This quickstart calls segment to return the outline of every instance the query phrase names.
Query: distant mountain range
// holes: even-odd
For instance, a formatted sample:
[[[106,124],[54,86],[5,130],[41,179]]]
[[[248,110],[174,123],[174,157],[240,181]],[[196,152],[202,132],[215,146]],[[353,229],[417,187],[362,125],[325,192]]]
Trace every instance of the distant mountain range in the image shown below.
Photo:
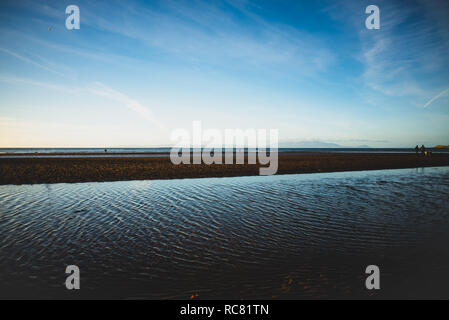
[[[279,143],[279,147],[284,148],[371,148],[371,147],[367,145],[354,146],[348,147],[350,146],[345,146],[334,143],[330,143],[316,140],[318,141],[295,141],[281,142]]]

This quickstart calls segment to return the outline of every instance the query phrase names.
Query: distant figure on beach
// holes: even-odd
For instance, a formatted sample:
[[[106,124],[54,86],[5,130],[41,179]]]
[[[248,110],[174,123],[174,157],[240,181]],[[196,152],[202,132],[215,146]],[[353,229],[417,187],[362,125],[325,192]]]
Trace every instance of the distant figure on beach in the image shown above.
[[[415,149],[416,155],[418,155],[419,149],[418,145],[416,145],[414,149]]]
[[[107,149],[104,149],[104,152],[107,153]]]
[[[426,154],[425,153],[425,148],[423,144],[420,149],[422,155]]]

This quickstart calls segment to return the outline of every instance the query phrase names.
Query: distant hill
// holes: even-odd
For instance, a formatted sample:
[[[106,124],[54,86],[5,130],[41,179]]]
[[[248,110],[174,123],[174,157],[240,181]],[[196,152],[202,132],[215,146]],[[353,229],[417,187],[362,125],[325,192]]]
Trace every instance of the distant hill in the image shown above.
[[[442,149],[449,149],[449,144],[448,146],[442,145],[438,145],[433,148]]]
[[[284,141],[279,143],[279,147],[284,148],[354,148],[354,147],[345,146],[334,143],[332,143],[316,140],[312,140],[314,141]],[[355,148],[371,148],[370,146],[366,145],[356,146]]]
[[[317,141],[295,141],[281,142],[279,143],[279,147],[284,148],[343,148],[343,146],[333,143],[324,142],[316,140]]]

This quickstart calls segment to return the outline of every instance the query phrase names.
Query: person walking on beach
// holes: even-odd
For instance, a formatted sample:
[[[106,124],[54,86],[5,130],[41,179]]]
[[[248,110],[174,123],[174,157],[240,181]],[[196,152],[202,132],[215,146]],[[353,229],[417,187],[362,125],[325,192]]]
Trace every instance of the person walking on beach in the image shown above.
[[[420,149],[422,155],[426,154],[425,153],[425,148],[423,144]]]
[[[418,145],[416,145],[414,149],[415,149],[416,155],[418,155],[419,149]]]

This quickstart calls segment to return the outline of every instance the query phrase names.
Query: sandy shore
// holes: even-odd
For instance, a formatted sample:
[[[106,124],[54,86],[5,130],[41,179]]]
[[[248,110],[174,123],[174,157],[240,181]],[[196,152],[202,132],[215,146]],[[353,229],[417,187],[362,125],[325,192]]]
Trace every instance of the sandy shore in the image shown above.
[[[259,165],[215,165],[173,165],[167,157],[127,157],[123,157],[91,158],[0,158],[0,184],[24,184],[78,182],[94,182],[132,180],[163,179],[213,177],[226,177],[259,175]],[[280,155],[278,174],[310,173],[405,168],[440,166],[449,166],[449,154],[434,154],[430,157],[425,157],[407,154],[343,153],[341,154],[328,154]]]

